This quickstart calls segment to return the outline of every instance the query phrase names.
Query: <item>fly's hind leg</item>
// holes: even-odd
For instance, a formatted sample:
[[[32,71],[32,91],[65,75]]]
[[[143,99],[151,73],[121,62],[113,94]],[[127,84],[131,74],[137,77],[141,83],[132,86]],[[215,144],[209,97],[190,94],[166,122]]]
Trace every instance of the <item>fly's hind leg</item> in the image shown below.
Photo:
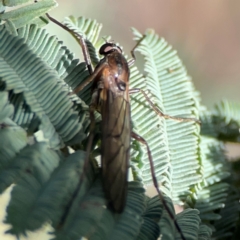
[[[159,198],[163,205],[170,217],[174,222],[174,224],[177,230],[181,236],[182,240],[184,240],[186,239],[183,234],[179,225],[176,220],[174,215],[168,206],[166,201],[163,196],[162,192],[160,190],[159,186],[155,173],[154,165],[150,149],[148,144],[146,140],[145,139],[134,132],[131,132],[131,137],[138,141],[146,146],[150,165],[151,173],[154,186],[155,187],[158,194]]]

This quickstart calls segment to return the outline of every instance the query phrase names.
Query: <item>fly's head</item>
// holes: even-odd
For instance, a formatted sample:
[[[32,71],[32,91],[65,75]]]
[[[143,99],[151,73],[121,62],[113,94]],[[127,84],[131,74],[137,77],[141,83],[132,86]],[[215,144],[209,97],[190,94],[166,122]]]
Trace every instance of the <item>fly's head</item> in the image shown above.
[[[110,42],[106,42],[108,43],[103,44],[100,49],[99,51],[99,55],[100,54],[104,56],[106,56],[114,52],[118,52],[118,53],[122,54],[122,52],[121,48],[114,43]]]
[[[103,80],[105,88],[111,90],[112,93],[117,96],[117,95],[121,96],[127,91],[128,93],[128,85],[129,77],[130,73],[127,61],[122,53],[122,49],[114,43],[112,42],[106,42],[106,43],[102,45],[99,51],[99,54],[104,55],[103,59],[101,59],[99,65],[95,68],[100,67],[105,63],[105,67],[102,69],[101,74],[101,79]]]

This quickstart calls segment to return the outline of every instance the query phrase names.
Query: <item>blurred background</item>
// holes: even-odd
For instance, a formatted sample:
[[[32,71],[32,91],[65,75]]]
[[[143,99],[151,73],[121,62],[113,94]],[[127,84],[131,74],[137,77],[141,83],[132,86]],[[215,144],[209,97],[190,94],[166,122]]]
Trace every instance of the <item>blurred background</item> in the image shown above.
[[[239,101],[240,77],[240,1],[210,0],[193,1],[191,0],[150,0],[146,1],[140,0],[57,0],[59,6],[50,12],[55,18],[61,21],[67,16],[72,15],[77,16],[83,16],[94,19],[103,24],[102,35],[111,35],[113,40],[121,44],[124,48],[124,52],[128,54],[134,45],[132,38],[131,27],[137,28],[140,32],[144,33],[147,28],[153,28],[160,36],[165,38],[177,51],[187,69],[190,76],[192,76],[196,89],[201,92],[203,103],[209,107],[211,107],[222,98]],[[63,42],[71,47],[76,54],[81,51],[72,39],[68,39]],[[62,33],[65,37],[69,35],[51,23],[51,31],[54,31],[62,40]]]
[[[102,35],[111,35],[112,39],[124,47],[124,52],[129,55],[130,50],[134,47],[135,43],[132,39],[131,26],[144,33],[147,28],[153,28],[159,36],[163,37],[177,50],[179,55],[187,69],[189,74],[192,78],[196,88],[201,94],[203,104],[211,109],[216,103],[225,98],[231,101],[240,101],[239,91],[240,87],[240,1],[212,0],[211,1],[205,0],[198,1],[186,0],[149,0],[147,1],[138,0],[56,0],[60,5],[49,13],[61,22],[66,16],[73,15],[76,17],[83,16],[94,19],[103,24]],[[81,50],[73,38],[65,31],[51,23],[47,28],[54,34],[55,34],[75,53],[77,57],[81,57]],[[240,148],[235,144],[229,144],[227,150],[228,154],[232,156],[240,155]],[[138,56],[137,64],[142,61]]]

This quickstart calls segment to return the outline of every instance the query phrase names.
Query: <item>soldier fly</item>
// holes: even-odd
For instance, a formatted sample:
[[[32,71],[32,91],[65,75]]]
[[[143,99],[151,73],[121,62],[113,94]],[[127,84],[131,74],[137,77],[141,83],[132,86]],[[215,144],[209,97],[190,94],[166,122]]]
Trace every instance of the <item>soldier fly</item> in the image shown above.
[[[194,121],[199,123],[198,120],[191,118],[180,118],[167,115],[161,112],[151,101],[142,89],[129,89],[129,81],[130,73],[129,66],[133,64],[135,60],[134,52],[138,45],[144,40],[145,36],[138,42],[131,52],[133,59],[128,62],[123,55],[121,48],[112,42],[107,42],[102,45],[98,53],[103,56],[93,72],[91,62],[85,41],[82,37],[74,33],[64,25],[59,22],[47,14],[49,19],[71,33],[76,38],[80,41],[84,56],[90,75],[86,82],[77,87],[72,93],[76,93],[82,90],[88,83],[93,82],[92,87],[92,97],[90,105],[90,118],[91,122],[89,138],[87,148],[87,155],[85,164],[87,164],[93,139],[93,132],[95,124],[94,113],[96,110],[102,115],[101,130],[101,162],[103,181],[103,188],[110,207],[114,212],[119,213],[123,212],[126,203],[130,146],[131,137],[143,143],[147,148],[153,182],[160,198],[166,210],[172,219],[182,239],[185,239],[180,228],[166,202],[160,190],[154,171],[154,167],[150,149],[146,141],[141,137],[132,131],[130,122],[131,118],[129,93],[141,92],[147,101],[156,113],[165,118],[180,121]]]

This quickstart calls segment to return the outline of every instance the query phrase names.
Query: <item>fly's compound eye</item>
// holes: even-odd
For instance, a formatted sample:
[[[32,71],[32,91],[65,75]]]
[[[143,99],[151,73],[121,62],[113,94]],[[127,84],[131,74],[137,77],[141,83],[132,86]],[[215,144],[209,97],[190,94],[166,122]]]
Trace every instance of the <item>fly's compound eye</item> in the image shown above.
[[[122,50],[119,46],[115,46],[115,49],[121,54],[122,54]]]
[[[126,89],[126,83],[123,81],[116,79],[116,83],[120,91],[125,91]]]
[[[123,53],[122,52],[121,48],[114,43],[106,43],[102,45],[99,51],[99,54],[104,55],[110,54],[111,53],[115,51],[118,51],[119,53]]]

